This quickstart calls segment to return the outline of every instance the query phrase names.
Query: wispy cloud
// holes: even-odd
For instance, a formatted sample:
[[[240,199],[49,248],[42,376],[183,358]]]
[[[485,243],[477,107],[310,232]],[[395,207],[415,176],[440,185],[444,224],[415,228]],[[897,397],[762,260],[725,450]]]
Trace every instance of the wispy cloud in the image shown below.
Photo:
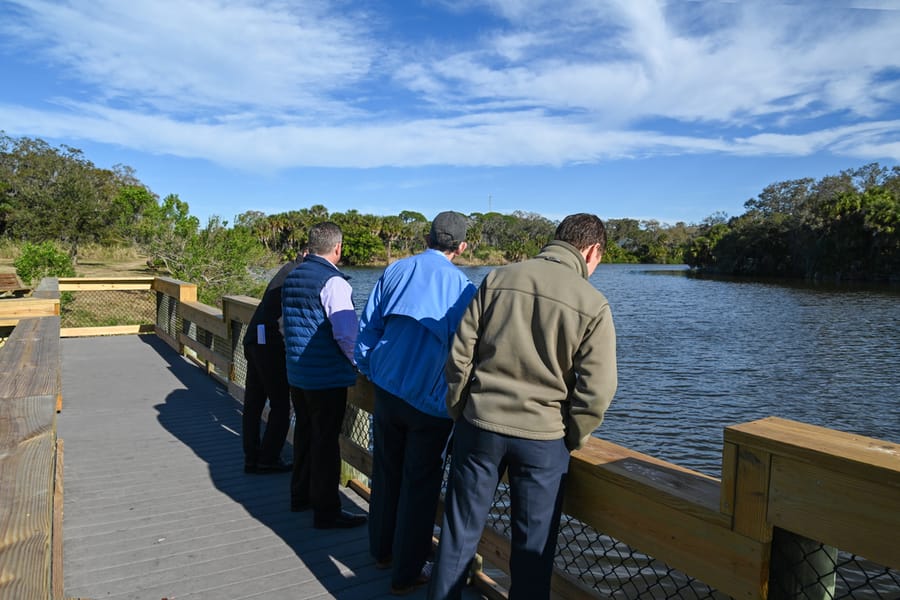
[[[71,93],[28,103],[0,102],[0,129],[49,137],[73,137],[259,170],[299,166],[558,165],[655,154],[696,153],[799,156],[823,150],[853,157],[900,159],[900,13],[884,2],[770,4],[758,2],[612,2],[513,0],[426,2],[421,10],[442,10],[450,26],[466,27],[466,15],[488,13],[494,26],[466,30],[453,45],[418,34],[416,43],[398,43],[404,32],[391,30],[397,17],[372,4],[317,0],[300,3],[251,0],[149,0],[77,2],[0,0],[0,52],[29,54],[36,75],[69,79]]]

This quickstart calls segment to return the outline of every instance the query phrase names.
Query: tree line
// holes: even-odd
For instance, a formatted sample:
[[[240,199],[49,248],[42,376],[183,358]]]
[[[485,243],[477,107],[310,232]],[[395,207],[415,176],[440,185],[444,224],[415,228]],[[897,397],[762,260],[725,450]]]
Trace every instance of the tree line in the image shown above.
[[[280,261],[295,257],[306,243],[306,233],[311,225],[328,219],[339,224],[344,232],[344,262],[351,265],[381,264],[423,250],[430,223],[420,211],[404,210],[395,215],[366,215],[355,210],[331,213],[322,203],[271,215],[252,210],[236,215],[233,224],[216,215],[203,224],[191,214],[189,204],[174,193],[161,198],[140,181],[132,168],[120,164],[107,169],[97,167],[78,149],[63,145],[56,148],[39,139],[8,136],[0,131],[0,242],[20,245],[24,251],[40,243],[45,254],[50,243],[76,264],[84,244],[136,248],[154,268],[173,277],[198,283],[203,301],[214,301],[226,293],[258,294],[265,282],[262,275]],[[818,180],[804,179],[773,184],[745,204],[746,214],[731,219],[716,213],[699,224],[665,224],[654,220],[608,219],[607,262],[688,264],[699,271],[731,274],[896,279],[900,244],[900,168],[886,169],[875,164]],[[492,212],[470,214],[469,247],[462,260],[471,264],[499,264],[518,261],[533,255],[552,238],[557,223],[538,214],[520,211],[507,214]]]
[[[743,215],[729,219],[722,215],[714,215],[705,220],[686,249],[684,259],[687,264],[704,272],[731,275],[801,278],[811,280],[844,280],[900,282],[900,166],[887,168],[874,163],[818,179],[806,178],[773,183],[743,205],[746,211]]]

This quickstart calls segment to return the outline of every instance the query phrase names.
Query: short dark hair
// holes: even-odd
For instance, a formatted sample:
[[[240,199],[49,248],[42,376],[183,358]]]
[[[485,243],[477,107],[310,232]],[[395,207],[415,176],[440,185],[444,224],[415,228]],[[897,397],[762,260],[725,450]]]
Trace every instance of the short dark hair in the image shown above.
[[[579,250],[583,250],[594,244],[600,244],[600,252],[605,252],[607,241],[605,226],[600,218],[592,214],[586,213],[577,213],[564,218],[557,228],[553,239],[567,242]]]
[[[332,222],[322,222],[311,227],[308,233],[308,249],[310,254],[323,255],[330,253],[337,244],[342,241],[342,232],[339,226]]]

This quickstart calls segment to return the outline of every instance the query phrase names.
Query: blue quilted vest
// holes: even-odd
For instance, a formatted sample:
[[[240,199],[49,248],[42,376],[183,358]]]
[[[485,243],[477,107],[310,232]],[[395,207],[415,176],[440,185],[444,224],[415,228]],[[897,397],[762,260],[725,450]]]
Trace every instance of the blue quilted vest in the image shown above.
[[[310,254],[285,280],[282,289],[282,311],[288,381],[292,387],[314,390],[353,386],[356,381],[356,370],[334,340],[332,328],[320,299],[320,292],[331,277],[346,277],[324,258]]]

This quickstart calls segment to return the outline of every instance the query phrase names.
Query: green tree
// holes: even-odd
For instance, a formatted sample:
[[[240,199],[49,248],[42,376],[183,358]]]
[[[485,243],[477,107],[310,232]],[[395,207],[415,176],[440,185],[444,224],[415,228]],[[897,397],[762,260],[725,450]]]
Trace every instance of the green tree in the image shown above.
[[[382,220],[380,236],[384,243],[386,252],[386,259],[389,264],[392,259],[392,252],[394,243],[403,235],[404,223],[400,216],[385,216]]]
[[[170,258],[167,264],[173,277],[198,284],[198,300],[211,305],[221,304],[221,298],[227,294],[259,295],[265,283],[255,277],[254,273],[262,270],[270,261],[265,249],[259,242],[249,228],[241,226],[228,228],[228,223],[217,216],[211,216],[205,227],[188,237],[180,253]]]
[[[111,170],[99,169],[86,159],[80,150],[66,146],[56,149],[39,139],[21,138],[15,140],[3,135],[0,141],[0,179],[4,197],[0,210],[3,232],[19,239],[35,241],[57,240],[68,246],[73,262],[77,262],[79,246],[86,241],[100,241],[110,236],[110,228],[115,221],[114,202],[121,184],[121,174]]]

